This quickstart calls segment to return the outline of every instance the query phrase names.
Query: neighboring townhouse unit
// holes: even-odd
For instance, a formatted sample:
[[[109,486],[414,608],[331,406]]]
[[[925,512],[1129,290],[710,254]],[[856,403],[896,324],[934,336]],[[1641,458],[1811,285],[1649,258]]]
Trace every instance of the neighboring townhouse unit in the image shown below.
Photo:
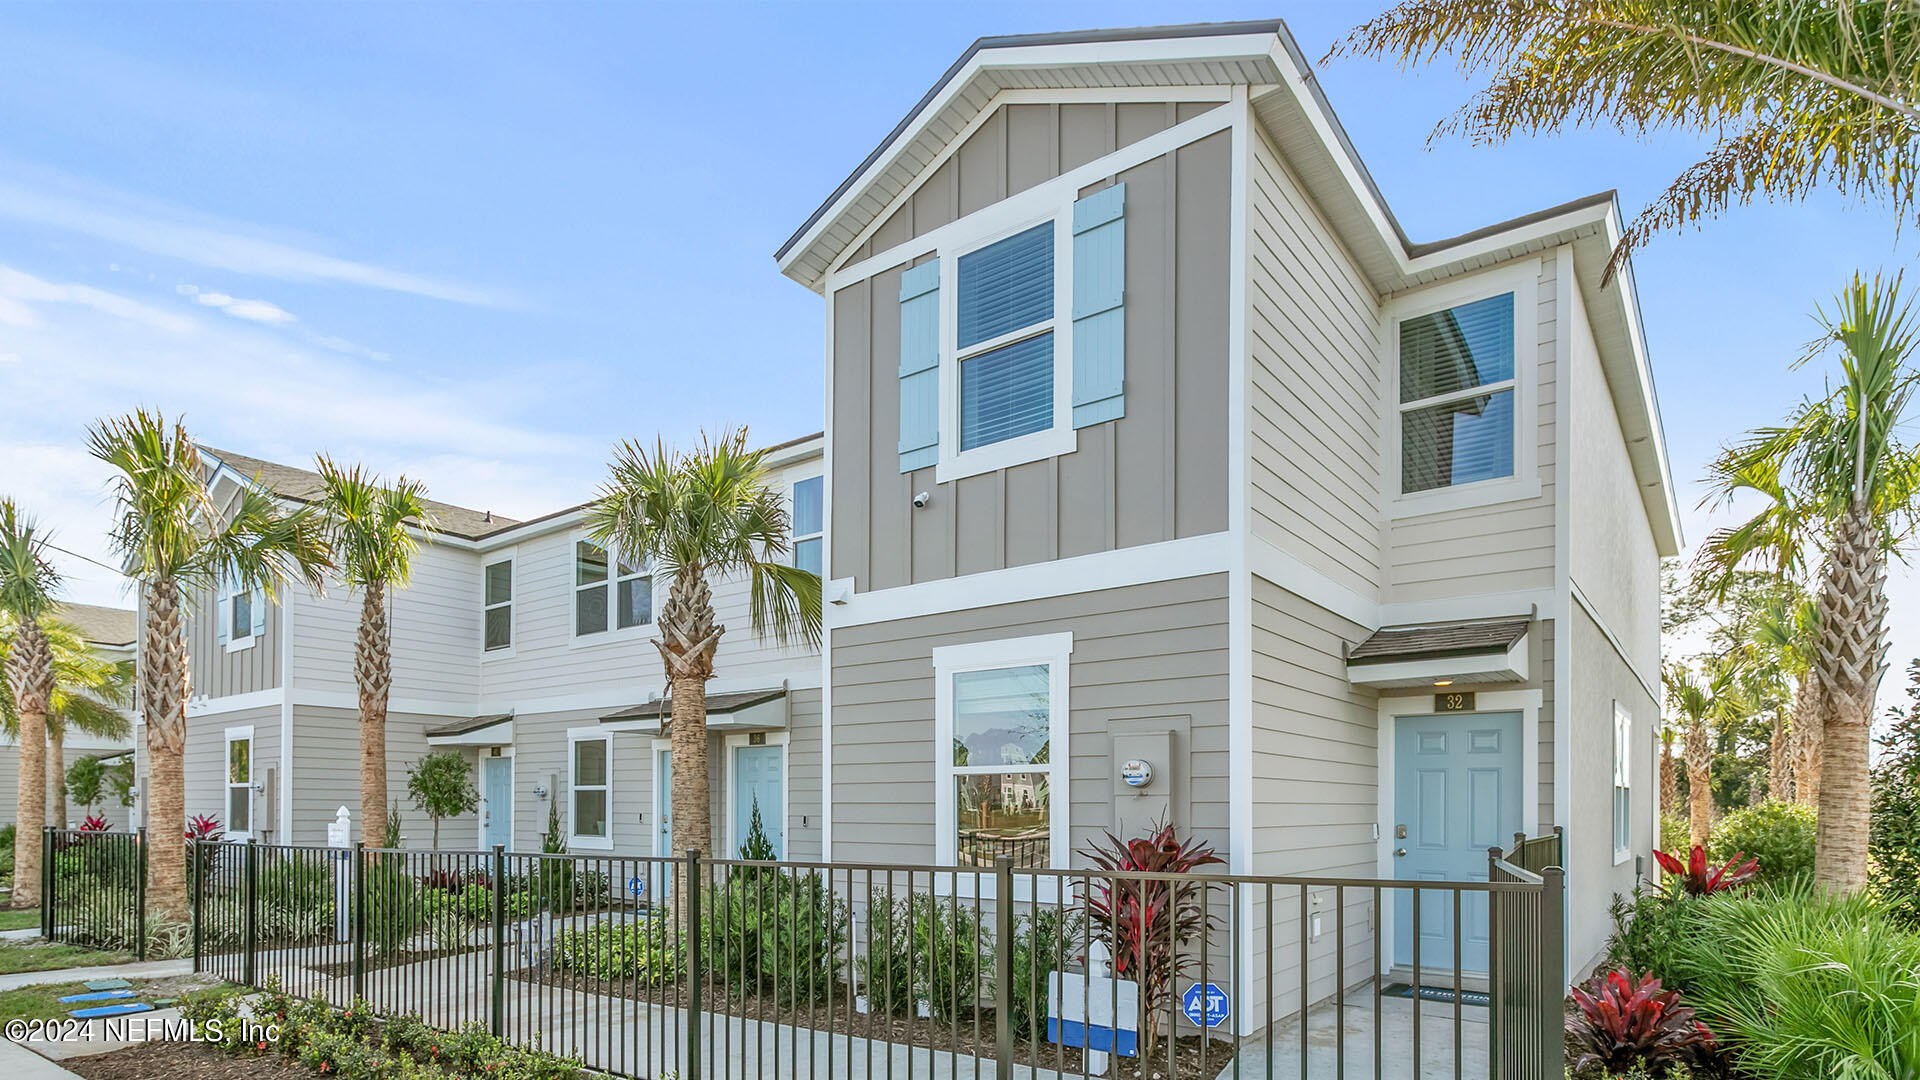
[[[1630,269],[1602,279],[1622,222],[1609,192],[1439,242],[1409,241],[1375,188],[1282,23],[1261,22],[984,39],[969,49],[777,253],[782,272],[826,298],[828,560],[824,852],[851,862],[1085,865],[1076,853],[1107,830],[1131,834],[1164,817],[1216,844],[1236,873],[1485,880],[1489,846],[1565,827],[1575,969],[1601,950],[1612,894],[1630,891],[1655,838],[1660,559],[1678,551],[1678,521]],[[1349,890],[1346,932],[1379,935],[1391,964],[1411,960],[1411,912]],[[1451,939],[1430,907],[1421,936],[1427,965],[1452,967]],[[1460,961],[1484,972],[1487,942],[1468,931]],[[1314,933],[1314,970],[1330,969],[1334,935]]]
[[[131,610],[83,604],[62,603],[56,608],[51,617],[78,630],[98,658],[121,663],[133,657],[137,635],[137,614]],[[131,739],[106,739],[75,730],[65,733],[63,755],[67,767],[83,756],[99,757],[104,763],[118,762],[133,751]],[[18,743],[14,733],[0,733],[0,822],[13,822],[16,813],[19,778]],[[132,818],[130,809],[109,796],[91,808],[68,800],[67,825],[76,829],[90,812],[104,818],[114,829],[125,829]],[[54,798],[49,780],[49,810]],[[50,812],[49,825],[55,820]]]
[[[668,800],[656,778],[671,765],[658,720],[665,683],[651,621],[667,587],[646,568],[625,565],[586,540],[583,506],[523,522],[436,502],[433,537],[416,552],[411,585],[389,593],[394,671],[387,731],[391,800],[400,805],[409,845],[427,846],[431,822],[406,799],[407,768],[429,750],[453,749],[472,758],[483,803],[478,815],[441,823],[441,847],[539,850],[553,810],[570,850],[646,855],[669,849]],[[197,598],[189,624],[193,693],[188,710],[187,813],[216,817],[231,838],[318,845],[342,804],[359,819],[359,728],[353,656],[362,596],[333,580],[320,596],[294,585],[276,596],[222,588]],[[737,851],[756,805],[775,848],[791,858],[819,854],[820,663],[817,649],[775,647],[751,630],[745,581],[723,580],[714,585],[723,636],[710,688],[715,850]],[[792,503],[798,565],[819,566],[823,507],[819,435],[770,448],[770,470]],[[295,506],[319,490],[317,473],[203,447],[215,501],[224,504],[245,484],[258,484]]]

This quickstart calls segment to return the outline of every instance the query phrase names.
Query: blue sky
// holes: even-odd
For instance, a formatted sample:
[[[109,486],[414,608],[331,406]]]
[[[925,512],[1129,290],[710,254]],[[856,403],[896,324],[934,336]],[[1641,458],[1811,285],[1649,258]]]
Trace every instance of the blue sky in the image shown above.
[[[88,421],[142,404],[182,414],[204,442],[298,464],[323,451],[423,477],[436,497],[517,517],[548,512],[589,496],[612,441],[743,423],[768,442],[818,429],[822,417],[820,300],[776,272],[771,253],[975,37],[1002,33],[1282,16],[1313,58],[1379,4],[1030,3],[3,5],[0,9],[0,310],[0,485],[56,527],[62,547],[104,558],[103,474],[83,453]],[[1705,533],[1695,481],[1713,448],[1746,427],[1776,418],[1821,375],[1786,368],[1812,330],[1808,314],[1856,269],[1900,268],[1914,246],[1884,209],[1834,198],[1737,210],[1699,231],[1662,237],[1636,261],[1643,306],[1690,542]],[[1609,187],[1635,212],[1701,149],[1689,138],[1642,143],[1600,131],[1484,149],[1426,135],[1471,89],[1448,67],[1407,74],[1387,65],[1345,60],[1320,71],[1327,94],[1401,222],[1415,239],[1437,239]],[[1920,649],[1920,593],[1904,570],[1895,585],[1895,670]],[[108,571],[68,558],[75,599],[126,602]]]

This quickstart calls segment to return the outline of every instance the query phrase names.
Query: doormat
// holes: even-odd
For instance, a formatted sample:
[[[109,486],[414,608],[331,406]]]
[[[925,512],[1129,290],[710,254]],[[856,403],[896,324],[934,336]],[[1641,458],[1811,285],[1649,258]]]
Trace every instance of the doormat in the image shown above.
[[[1485,1008],[1490,1006],[1490,996],[1486,993],[1468,990],[1456,992],[1452,987],[1423,986],[1418,989],[1420,1000],[1427,1001],[1454,1003],[1457,992],[1461,1004]],[[1383,996],[1412,999],[1415,995],[1415,988],[1406,983],[1392,983],[1382,990]]]

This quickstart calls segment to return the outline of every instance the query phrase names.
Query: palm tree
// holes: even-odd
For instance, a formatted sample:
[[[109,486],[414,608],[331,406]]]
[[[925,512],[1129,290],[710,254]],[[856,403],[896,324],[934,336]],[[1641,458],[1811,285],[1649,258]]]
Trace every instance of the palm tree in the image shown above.
[[[1824,556],[1815,606],[1810,675],[1819,715],[1818,768],[1809,774],[1818,810],[1815,880],[1842,891],[1858,891],[1866,882],[1870,806],[1869,733],[1875,695],[1886,668],[1886,562],[1913,536],[1920,485],[1920,456],[1897,439],[1917,377],[1907,361],[1920,326],[1900,294],[1900,278],[1864,280],[1857,276],[1831,309],[1815,313],[1822,332],[1800,359],[1803,364],[1837,345],[1842,378],[1824,398],[1803,402],[1781,426],[1760,429],[1723,453],[1711,468],[1709,498],[1725,502],[1744,492],[1763,495],[1761,510],[1742,525],[1716,533],[1707,543],[1717,563],[1728,567],[1747,557],[1789,574],[1804,561],[1798,551],[1817,548]]]
[[[1792,595],[1774,598],[1753,625],[1753,650],[1793,686],[1791,713],[1783,721],[1776,720],[1769,756],[1769,790],[1772,797],[1816,806],[1819,781],[1819,734],[1824,720],[1819,707],[1819,697],[1811,671],[1819,621],[1815,601],[1796,583],[1791,583]]]
[[[1689,810],[1690,844],[1705,847],[1713,821],[1714,803],[1711,785],[1712,729],[1737,716],[1742,706],[1739,683],[1740,668],[1731,657],[1720,655],[1706,658],[1699,671],[1670,663],[1663,672],[1669,701],[1684,721],[1685,759],[1689,785]]]
[[[296,577],[316,589],[322,585],[328,555],[315,519],[308,510],[283,511],[272,496],[250,484],[221,507],[214,503],[197,446],[181,423],[142,410],[96,423],[89,430],[90,453],[118,471],[111,483],[117,521],[110,538],[141,590],[142,623],[138,657],[138,690],[145,721],[149,758],[147,825],[158,838],[184,836],[183,759],[186,735],[185,706],[191,679],[185,625],[191,598],[227,578],[241,588],[261,588],[273,596],[282,584]],[[179,843],[154,843],[148,858],[148,901],[155,914],[182,921],[188,916],[185,847]]]
[[[108,660],[96,654],[77,627],[50,617],[41,619],[41,629],[52,648],[54,685],[45,722],[48,746],[45,767],[50,824],[57,828],[67,828],[65,785],[64,738],[69,728],[107,739],[127,739],[131,726],[124,710],[130,704],[135,664],[130,660]],[[6,734],[18,740],[20,719],[11,691],[0,693],[0,723]],[[0,613],[0,657],[9,654],[18,632],[17,620]]]
[[[1677,770],[1672,748],[1678,730],[1671,724],[1663,724],[1659,733],[1660,743],[1659,770],[1659,811],[1662,816],[1677,812],[1678,803],[1678,785]]]
[[[391,629],[387,603],[389,588],[404,588],[410,578],[411,560],[420,537],[431,537],[424,484],[401,477],[389,487],[357,465],[344,471],[324,455],[316,462],[324,487],[314,504],[333,559],[334,571],[348,586],[362,591],[361,616],[355,651],[361,750],[361,836],[372,844],[383,843],[387,832],[388,792],[386,749],[386,722],[391,680]]]
[[[796,641],[818,644],[821,630],[821,582],[815,574],[782,561],[791,540],[788,513],[765,468],[765,450],[747,450],[745,430],[730,431],[684,455],[657,442],[653,451],[630,441],[616,446],[609,477],[588,510],[591,538],[634,566],[648,565],[672,578],[669,595],[658,616],[656,644],[669,682],[671,707],[673,847],[679,851],[707,848],[711,841],[705,682],[714,676],[714,654],[725,628],[716,619],[709,582],[714,578],[739,573],[750,583],[749,616],[754,632],[783,644]]]
[[[44,781],[46,724],[55,689],[54,653],[42,623],[51,607],[61,578],[45,554],[48,538],[10,499],[0,499],[0,610],[12,620],[14,631],[4,670],[17,721],[19,755],[12,905],[16,908],[38,907],[46,805]]]
[[[1344,55],[1391,57],[1407,67],[1448,54],[1465,73],[1488,72],[1490,83],[1433,133],[1458,133],[1479,144],[1604,124],[1641,137],[1672,130],[1715,139],[1705,158],[1687,169],[1628,226],[1608,268],[1608,276],[1651,234],[1696,223],[1756,197],[1794,200],[1825,188],[1885,199],[1898,214],[1915,207],[1916,163],[1913,136],[1920,121],[1920,5],[1872,0],[1748,0],[1738,3],[1685,0],[1407,0],[1352,31],[1322,61]]]

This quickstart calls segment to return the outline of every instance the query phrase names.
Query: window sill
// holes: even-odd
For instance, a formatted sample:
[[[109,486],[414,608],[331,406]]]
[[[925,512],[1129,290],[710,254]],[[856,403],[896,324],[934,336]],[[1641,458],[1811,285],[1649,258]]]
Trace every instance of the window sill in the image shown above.
[[[972,476],[1072,453],[1077,449],[1077,430],[1070,426],[1062,425],[943,457],[935,466],[935,483],[945,483]]]
[[[1387,518],[1394,520],[1537,498],[1542,490],[1539,479],[1535,476],[1486,480],[1459,486],[1397,496],[1387,507]]]
[[[611,851],[616,846],[610,837],[597,837],[569,835],[567,839],[568,850],[575,850]]]
[[[515,653],[515,647],[510,646],[489,650],[483,648],[480,659],[484,662],[514,658]]]
[[[644,641],[655,635],[656,624],[651,622],[643,625],[585,635],[573,634],[567,640],[568,648],[589,648],[598,646],[622,644],[634,641]]]
[[[259,638],[255,635],[251,635],[243,639],[229,639],[224,646],[226,652],[231,653],[240,652],[252,649]]]

